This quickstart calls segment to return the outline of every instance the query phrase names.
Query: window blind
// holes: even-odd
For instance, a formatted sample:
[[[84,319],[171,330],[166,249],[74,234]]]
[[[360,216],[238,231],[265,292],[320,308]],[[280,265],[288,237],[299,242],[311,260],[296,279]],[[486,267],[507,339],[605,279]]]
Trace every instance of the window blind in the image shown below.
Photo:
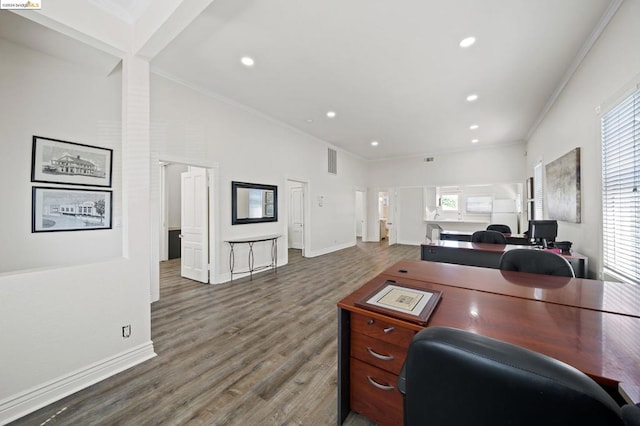
[[[627,282],[640,283],[640,268],[639,264],[640,248],[640,197],[639,193],[640,179],[640,91],[636,91],[603,116],[601,123],[602,141],[602,156],[603,256],[604,272]]]
[[[541,161],[534,168],[534,212],[533,219],[538,220],[543,219],[543,196],[542,171],[543,169]]]

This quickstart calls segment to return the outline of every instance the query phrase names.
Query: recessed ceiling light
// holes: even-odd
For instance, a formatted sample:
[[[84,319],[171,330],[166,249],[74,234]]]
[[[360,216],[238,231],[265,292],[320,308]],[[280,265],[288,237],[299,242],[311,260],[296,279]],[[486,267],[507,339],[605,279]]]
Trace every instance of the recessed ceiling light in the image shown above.
[[[249,67],[253,67],[255,63],[254,59],[250,57],[246,56],[245,56],[241,58],[241,62],[244,66]]]
[[[480,127],[476,124],[474,124],[470,126],[469,129],[471,130],[475,130],[479,128]]]
[[[334,111],[329,111],[326,113],[327,117],[332,118],[336,117],[336,112]]]
[[[379,145],[379,142],[377,141],[372,141],[371,143],[372,147],[373,145],[374,147]]]
[[[474,143],[474,144],[479,142],[479,139],[472,139],[471,142]]]
[[[475,42],[476,41],[475,37],[473,37],[471,36],[464,39],[459,43],[460,47],[465,48],[472,46]]]
[[[466,99],[469,103],[470,102],[476,101],[478,99],[478,95],[476,94],[471,94],[466,97]]]

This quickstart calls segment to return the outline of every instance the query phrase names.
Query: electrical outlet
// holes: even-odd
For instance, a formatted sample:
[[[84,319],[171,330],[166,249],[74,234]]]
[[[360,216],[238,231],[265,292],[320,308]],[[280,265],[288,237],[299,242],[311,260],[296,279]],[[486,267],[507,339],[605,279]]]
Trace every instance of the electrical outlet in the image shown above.
[[[129,338],[131,334],[131,326],[129,323],[128,325],[122,326],[122,337],[125,338]]]

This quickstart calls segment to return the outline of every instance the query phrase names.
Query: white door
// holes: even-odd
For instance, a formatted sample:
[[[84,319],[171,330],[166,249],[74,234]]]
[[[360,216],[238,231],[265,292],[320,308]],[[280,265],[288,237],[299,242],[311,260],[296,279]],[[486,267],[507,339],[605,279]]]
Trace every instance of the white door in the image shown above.
[[[397,227],[395,223],[395,219],[397,218],[397,211],[396,209],[398,204],[397,201],[397,189],[390,189],[388,197],[388,218],[387,222],[388,234],[388,244],[393,245],[397,243]]]
[[[303,187],[292,187],[290,190],[290,205],[289,228],[289,248],[298,249],[303,249],[304,210],[304,194]]]
[[[190,171],[181,174],[181,191],[182,195],[181,206],[181,276],[190,279],[205,283],[209,283],[208,264],[208,204],[207,173],[206,169],[196,168],[191,168]]]

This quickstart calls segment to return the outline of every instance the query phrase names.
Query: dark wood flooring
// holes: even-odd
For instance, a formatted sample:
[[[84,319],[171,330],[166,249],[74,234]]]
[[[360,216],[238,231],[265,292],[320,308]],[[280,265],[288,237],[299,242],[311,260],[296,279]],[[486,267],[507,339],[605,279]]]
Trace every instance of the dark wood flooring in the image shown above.
[[[180,259],[162,262],[160,300],[152,305],[152,337],[157,357],[50,405],[16,421],[16,425],[137,425],[335,425],[337,396],[337,301],[400,259],[419,259],[419,246],[389,245],[383,243],[359,243],[353,247],[314,258],[303,258],[297,250],[289,250],[289,263],[276,271],[266,271],[254,276],[253,282],[246,278],[219,285],[204,285],[180,277]],[[366,418],[352,412],[345,424],[353,426],[372,425]]]

